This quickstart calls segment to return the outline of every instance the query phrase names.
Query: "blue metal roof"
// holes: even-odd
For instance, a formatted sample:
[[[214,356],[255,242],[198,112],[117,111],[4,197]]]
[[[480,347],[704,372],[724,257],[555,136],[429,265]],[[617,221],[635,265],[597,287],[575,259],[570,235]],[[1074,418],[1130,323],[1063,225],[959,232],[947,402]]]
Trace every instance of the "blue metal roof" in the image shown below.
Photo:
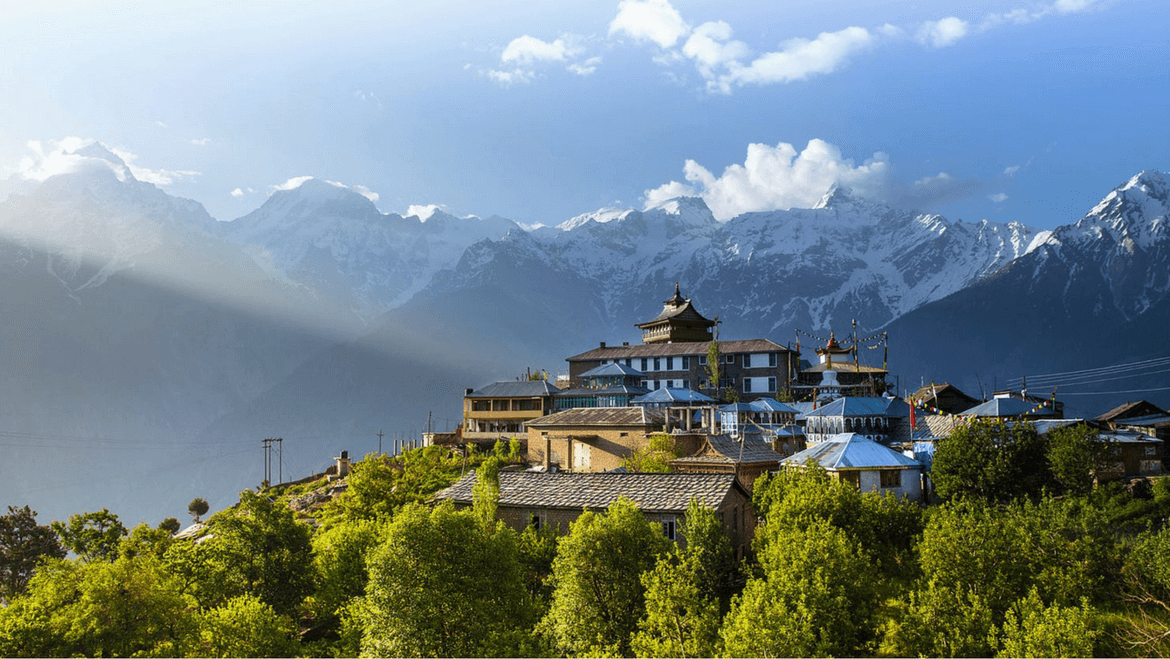
[[[538,397],[550,396],[560,393],[560,390],[545,380],[521,380],[517,381],[506,381],[496,382],[485,386],[467,395],[470,398],[505,398]]]
[[[631,400],[631,404],[666,403],[674,402],[693,403],[706,403],[715,402],[713,399],[699,392],[690,389],[668,388],[663,388],[657,389]]]
[[[719,407],[720,411],[729,413],[752,412],[757,412],[758,410],[747,403],[732,403]]]
[[[923,468],[921,463],[856,433],[842,433],[834,436],[827,441],[816,444],[783,460],[787,465],[802,466],[811,458],[827,470],[897,468]]]
[[[962,416],[997,417],[1015,417],[1031,413],[1031,416],[1050,416],[1054,413],[1050,407],[1043,407],[1035,412],[1030,412],[1039,404],[1012,397],[996,397],[961,413]]]
[[[760,412],[777,412],[782,413],[799,414],[798,410],[774,399],[766,398],[761,398],[750,403],[751,407]]]
[[[645,373],[631,367],[615,362],[600,365],[580,375],[581,378],[589,377],[608,376],[637,377],[641,378],[645,377]]]
[[[843,397],[835,400],[805,414],[806,417],[813,416],[837,417],[846,416],[889,416],[887,410],[891,404],[891,400],[883,397]],[[909,410],[907,405],[904,415],[896,413],[892,416],[908,416]]]

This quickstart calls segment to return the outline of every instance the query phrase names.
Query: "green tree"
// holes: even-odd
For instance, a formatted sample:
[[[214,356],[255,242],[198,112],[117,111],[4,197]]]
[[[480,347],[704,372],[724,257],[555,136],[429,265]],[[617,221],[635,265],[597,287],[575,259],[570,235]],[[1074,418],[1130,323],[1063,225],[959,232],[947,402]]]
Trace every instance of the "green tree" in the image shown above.
[[[243,595],[231,599],[219,606],[201,613],[197,619],[198,630],[196,639],[189,640],[187,651],[189,656],[206,657],[285,657],[298,656],[298,645],[293,637],[296,628],[288,617],[279,615],[269,606],[254,596]]]
[[[899,620],[894,622],[883,643],[883,656],[991,657],[995,630],[995,615],[982,595],[976,592],[952,585],[944,585],[938,581],[931,581],[927,586],[909,593]]]
[[[631,454],[623,459],[622,466],[629,471],[637,473],[670,473],[672,469],[670,461],[681,456],[673,438],[667,433],[655,433],[650,436],[647,447],[637,449]]]
[[[476,471],[476,482],[473,488],[473,509],[485,527],[489,531],[495,527],[497,520],[497,511],[499,495],[499,472],[501,465],[500,460],[493,456],[482,463]]]
[[[630,646],[637,657],[712,657],[718,654],[720,615],[718,601],[702,593],[696,578],[697,571],[694,557],[671,553],[662,555],[653,569],[642,574],[642,583],[645,589],[645,614],[631,640]]]
[[[148,556],[89,562],[55,560],[45,563],[30,580],[26,594],[17,598],[7,607],[0,609],[0,656],[178,656],[184,653],[185,643],[195,628],[193,616],[194,604],[182,591],[180,582],[168,573],[156,558]]]
[[[462,458],[452,456],[450,451],[441,446],[431,446],[404,452],[401,456],[371,455],[355,464],[347,480],[348,487],[345,493],[333,500],[326,506],[322,520],[326,527],[340,517],[372,519],[389,516],[400,507],[412,502],[423,503],[434,493],[454,483],[459,477],[464,466]]]
[[[119,545],[119,555],[129,557],[147,553],[152,554],[158,558],[162,558],[173,542],[172,533],[162,528],[152,528],[144,522],[138,525],[131,530],[128,536],[123,539]]]
[[[998,648],[998,657],[1010,658],[1017,657],[1092,657],[1099,631],[1093,627],[1094,610],[1085,601],[1078,607],[1046,606],[1034,588],[1026,598],[1022,599],[1006,612],[1004,624],[995,644]]]
[[[224,590],[221,594],[230,595],[253,594],[281,614],[290,613],[313,588],[312,556],[309,527],[296,519],[288,507],[249,490],[243,490],[237,507],[216,513],[209,521],[212,538],[204,543],[208,560],[228,584],[233,584],[238,591]]]
[[[683,540],[679,553],[681,558],[690,568],[699,594],[718,604],[721,616],[728,610],[731,598],[741,584],[741,577],[734,550],[726,530],[714,510],[700,504],[695,498],[688,505],[687,513],[679,529]]]
[[[518,536],[519,559],[524,577],[524,582],[535,607],[538,611],[537,617],[543,617],[550,603],[553,590],[551,583],[552,567],[556,556],[559,537],[559,528],[546,524],[539,528],[534,525],[527,526]]]
[[[1025,423],[1009,423],[999,420],[977,420],[958,428],[948,437],[939,443],[933,461],[932,476],[937,494],[944,499],[974,497],[996,502],[1007,502],[1020,497],[1035,497],[1054,483],[1048,463],[1045,438],[1037,433],[1033,425]]]
[[[0,517],[0,606],[24,591],[26,585],[41,561],[48,558],[62,558],[67,554],[51,527],[36,525],[36,512],[26,505],[22,508],[8,506],[8,514]]]
[[[368,555],[385,538],[386,524],[378,520],[348,520],[316,534],[311,539],[316,586],[310,608],[314,614],[318,625],[332,625],[337,623],[344,611],[354,599],[362,596],[369,580],[368,571]]]
[[[158,526],[159,529],[167,532],[167,533],[172,535],[180,530],[181,526],[178,520],[172,516],[163,520]]]
[[[197,497],[191,501],[188,508],[189,512],[192,516],[195,523],[200,523],[201,516],[206,514],[209,510],[209,505],[207,501],[201,497]]]
[[[730,656],[864,656],[872,653],[872,644],[876,636],[875,611],[878,601],[877,592],[869,578],[872,566],[865,553],[846,533],[823,520],[816,520],[804,529],[789,529],[777,534],[761,556],[762,577],[749,579],[742,594],[734,599],[722,630],[726,653]]]
[[[494,529],[486,529],[476,514],[469,511],[456,512],[449,501],[430,511],[417,504],[402,508],[388,527],[386,541],[372,553],[369,565],[370,580],[361,609],[363,632],[360,651],[366,656],[523,656],[533,651],[528,632],[532,622],[518,556],[514,533],[501,523]]]
[[[1067,493],[1079,496],[1087,495],[1092,489],[1097,466],[1103,461],[1109,448],[1107,443],[1102,440],[1097,430],[1087,425],[1082,424],[1057,428],[1048,433],[1048,442],[1047,457],[1055,480]]]
[[[720,355],[719,347],[717,341],[712,340],[709,345],[707,352],[707,370],[711,389],[715,392],[715,396],[718,397],[721,390]]]
[[[51,527],[61,539],[63,545],[84,561],[104,560],[109,561],[117,557],[122,538],[128,533],[115,514],[111,513],[106,507],[99,511],[71,515],[66,523],[56,521],[52,522]]]
[[[637,507],[627,499],[619,498],[604,515],[586,511],[571,525],[569,534],[561,539],[553,566],[552,584],[554,588],[551,606],[538,628],[552,639],[558,651],[575,655],[602,653],[621,656],[630,656],[630,639],[645,611],[645,588],[640,575],[656,566],[658,556],[668,551],[670,543],[662,534],[660,525],[648,522]]]

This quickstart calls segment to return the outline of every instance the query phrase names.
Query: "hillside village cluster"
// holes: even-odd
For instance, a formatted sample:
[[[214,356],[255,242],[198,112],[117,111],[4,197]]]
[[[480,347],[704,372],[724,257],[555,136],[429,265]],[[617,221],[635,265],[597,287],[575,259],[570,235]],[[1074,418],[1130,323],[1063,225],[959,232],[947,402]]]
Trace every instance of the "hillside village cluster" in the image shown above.
[[[926,504],[932,500],[931,463],[935,448],[956,428],[976,418],[1033,424],[1041,435],[1061,426],[1088,424],[1111,446],[1110,458],[1093,472],[1097,481],[1150,479],[1162,474],[1163,439],[1170,430],[1170,413],[1146,401],[1129,402],[1092,419],[1064,419],[1062,402],[1017,391],[998,391],[982,402],[945,383],[926,385],[903,400],[890,392],[886,369],[860,364],[859,347],[872,347],[854,336],[839,342],[833,333],[816,348],[817,364],[802,363],[799,352],[766,339],[718,340],[717,320],[705,318],[677,288],[656,318],[637,325],[644,333],[641,345],[600,346],[568,358],[568,375],[551,382],[544,377],[498,382],[465,393],[461,426],[454,432],[424,434],[423,445],[446,445],[454,450],[489,449],[499,441],[519,440],[528,468],[500,472],[498,516],[518,530],[530,525],[559,527],[563,534],[584,509],[602,510],[622,496],[632,501],[674,541],[692,498],[717,512],[740,556],[749,549],[756,520],[750,501],[754,483],[762,474],[817,464],[833,478],[851,483],[863,492],[879,492]],[[631,458],[665,441],[673,455],[668,473],[640,473],[629,468]],[[461,507],[472,505],[475,475],[473,471],[434,497]],[[334,469],[343,477],[350,466],[344,454]]]

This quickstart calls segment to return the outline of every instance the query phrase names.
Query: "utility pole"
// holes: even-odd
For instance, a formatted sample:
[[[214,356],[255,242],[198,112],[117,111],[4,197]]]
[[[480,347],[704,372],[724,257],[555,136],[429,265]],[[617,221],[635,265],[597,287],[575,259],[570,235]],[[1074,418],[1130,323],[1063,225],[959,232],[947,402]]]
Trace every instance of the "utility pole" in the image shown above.
[[[283,455],[282,442],[283,438],[264,438],[263,445],[265,465],[265,475],[264,480],[271,487],[270,477],[271,479],[271,444],[274,442],[278,443],[280,450],[278,460],[278,469],[280,481],[282,482],[282,459]]]
[[[382,451],[382,439],[384,434],[381,428],[377,434],[379,442],[378,445],[378,454],[381,455]]]

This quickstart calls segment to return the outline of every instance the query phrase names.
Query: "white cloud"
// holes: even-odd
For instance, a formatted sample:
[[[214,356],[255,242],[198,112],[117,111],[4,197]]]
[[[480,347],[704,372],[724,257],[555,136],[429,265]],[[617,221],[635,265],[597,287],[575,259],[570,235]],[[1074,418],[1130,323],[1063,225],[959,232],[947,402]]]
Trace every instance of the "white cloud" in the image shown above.
[[[523,35],[510,42],[505,48],[501,56],[501,61],[507,63],[529,64],[540,61],[552,61],[563,62],[572,52],[564,39],[558,39],[550,43],[528,35]]]
[[[353,97],[361,101],[374,104],[377,108],[381,109],[385,108],[380,99],[372,92],[367,92],[359,89],[353,92]]]
[[[647,207],[651,207],[678,196],[701,196],[718,219],[725,220],[745,212],[807,207],[815,205],[834,184],[847,186],[863,197],[878,196],[887,186],[889,167],[885,153],[878,153],[861,165],[842,157],[837,147],[822,140],[812,139],[800,153],[790,144],[781,142],[774,147],[764,144],[750,144],[744,163],[728,166],[718,178],[694,160],[688,160],[683,168],[687,184],[674,181],[645,192]]]
[[[350,188],[359,194],[376,203],[381,196],[377,193],[372,191],[364,185],[354,185]]]
[[[533,71],[517,68],[510,71],[494,70],[488,70],[486,73],[489,78],[501,86],[506,88],[516,84],[531,82],[535,78],[535,74]]]
[[[573,63],[567,66],[567,70],[579,76],[586,76],[590,75],[596,71],[597,67],[602,61],[602,57],[592,57],[581,63]]]
[[[713,77],[717,69],[748,56],[751,52],[746,43],[732,39],[732,29],[730,25],[722,21],[703,23],[694,30],[683,46],[682,53],[693,60],[701,75],[707,78]]]
[[[306,175],[304,176],[294,177],[287,179],[284,183],[270,186],[270,192],[283,191],[289,191],[297,188],[307,181],[315,179],[310,175]]]
[[[785,83],[805,79],[813,75],[831,73],[844,63],[847,58],[873,42],[873,37],[868,30],[860,27],[851,27],[835,32],[822,32],[815,40],[793,39],[784,43],[781,50],[762,54],[745,67],[732,63],[727,74],[720,79],[720,88],[726,92],[733,85]]]
[[[189,141],[190,143],[197,146],[204,146],[211,142],[210,138],[193,139]]]
[[[1004,168],[1004,174],[1008,176],[1014,176],[1021,169],[1022,165],[1015,165]]]
[[[928,21],[922,24],[917,34],[918,40],[933,47],[938,48],[949,46],[957,42],[968,34],[969,26],[967,22],[953,16],[934,21]]]
[[[653,42],[663,48],[671,48],[690,31],[690,27],[668,0],[622,0],[619,4],[618,13],[609,26],[609,35],[625,35],[640,41],[645,40]]]
[[[997,203],[1001,203],[1007,200],[1009,197],[1006,193],[1001,192],[990,195],[988,198],[992,201]]]
[[[244,192],[241,188],[237,187],[230,192],[230,196],[238,198],[242,198],[244,196]]]
[[[120,181],[126,181],[127,174],[139,181],[164,187],[180,179],[199,175],[199,171],[185,170],[151,169],[135,164],[138,156],[130,151],[107,145],[96,140],[71,136],[60,140],[50,140],[47,147],[39,141],[29,141],[27,145],[34,155],[23,158],[14,173],[24,179],[42,181],[54,175],[77,172],[90,167],[108,168]]]
[[[687,160],[684,166],[685,182],[673,181],[644,192],[646,208],[653,207],[680,196],[702,197],[717,219],[724,221],[746,212],[814,207],[834,185],[848,189],[854,197],[908,209],[927,210],[977,193],[982,186],[978,182],[957,179],[944,172],[907,184],[893,178],[888,155],[878,151],[860,165],[842,156],[838,147],[819,139],[812,139],[800,153],[790,144],[781,142],[774,147],[764,144],[750,144],[744,163],[729,165],[719,177],[693,160]]]
[[[161,121],[155,121],[154,124],[156,127],[163,128],[168,128],[168,126],[165,122]]]

